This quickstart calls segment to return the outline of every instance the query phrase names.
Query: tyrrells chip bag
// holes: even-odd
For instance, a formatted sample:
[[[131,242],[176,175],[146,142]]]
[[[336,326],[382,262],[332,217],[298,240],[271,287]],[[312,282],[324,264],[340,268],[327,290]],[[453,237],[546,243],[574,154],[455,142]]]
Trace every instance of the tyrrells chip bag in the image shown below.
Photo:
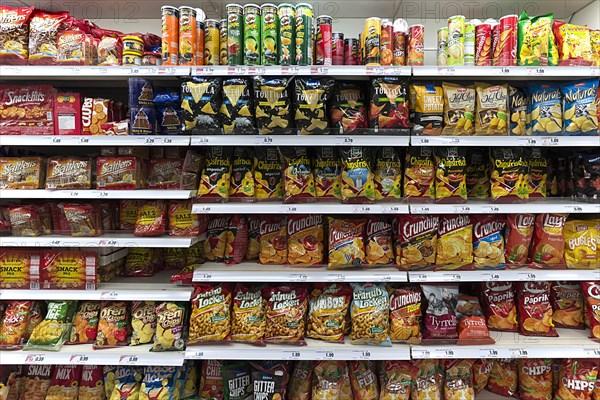
[[[561,91],[563,95],[563,133],[566,135],[598,135],[598,120],[596,102],[596,94],[599,84],[598,78],[590,79],[571,82],[561,85]]]
[[[324,134],[328,133],[328,123],[327,102],[332,94],[334,81],[331,77],[311,78],[307,78],[299,77],[295,79],[295,112],[294,117],[296,127],[301,135],[318,134]]]
[[[256,121],[260,134],[291,134],[291,119],[289,85],[292,80],[286,77],[267,78],[258,75],[254,79],[254,100]]]
[[[252,99],[252,92],[250,82],[248,78],[231,78],[223,80],[222,89],[222,96],[223,100],[219,110],[222,121],[225,134],[250,134],[255,133],[254,106]]]
[[[366,101],[363,92],[362,87],[354,83],[340,82],[336,82],[331,100],[330,116],[332,127],[338,133],[349,133],[361,128],[368,128],[366,105]]]
[[[222,88],[222,78],[193,77],[192,80],[183,82],[181,88],[181,107],[183,111],[183,130],[192,134],[205,134],[209,133],[216,134],[220,133],[221,123],[219,108],[221,104]]]

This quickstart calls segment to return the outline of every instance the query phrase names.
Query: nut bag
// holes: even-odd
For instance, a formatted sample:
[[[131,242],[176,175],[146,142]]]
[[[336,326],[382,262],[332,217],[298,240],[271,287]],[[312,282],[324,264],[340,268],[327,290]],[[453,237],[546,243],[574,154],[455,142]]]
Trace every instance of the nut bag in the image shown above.
[[[513,282],[481,282],[480,298],[487,324],[490,330],[502,331],[517,332],[518,323],[517,318],[517,309],[515,304]]]
[[[421,306],[422,302],[422,294],[420,288],[415,285],[404,285],[397,287],[392,287],[388,290],[390,298],[390,338],[393,343],[399,342],[401,343],[420,344],[422,337],[420,330],[420,326],[422,318]]]
[[[440,135],[442,131],[444,110],[444,103],[443,88],[440,84],[432,83],[425,84],[419,83],[411,83],[409,86],[409,91],[411,107],[414,107],[414,116],[411,112],[410,119],[413,125],[412,132],[417,135]]]
[[[527,160],[529,168],[527,178],[529,197],[532,198],[548,197],[547,181],[549,168],[548,157],[548,152],[543,148],[535,147],[530,149]]]
[[[377,131],[380,129],[396,129],[405,130],[408,134],[409,122],[408,97],[408,92],[407,81],[398,77],[378,77],[371,79],[370,90],[371,99],[369,111],[369,127]]]
[[[466,179],[465,171],[466,167],[466,149],[462,147],[442,147],[435,149],[436,177],[435,197],[437,202],[450,203],[459,203],[466,202],[467,198]]]
[[[82,301],[79,305],[72,324],[69,341],[66,344],[76,344],[93,343],[96,338],[98,330],[98,325],[101,305],[100,302],[90,301]]]
[[[188,345],[193,345],[203,343],[231,341],[231,320],[232,286],[226,283],[216,284],[203,283],[195,286],[194,294],[192,296],[189,335]]]
[[[591,359],[574,359],[570,358],[564,360],[560,367],[560,373],[558,381],[558,387],[555,391],[554,399],[581,399],[590,400],[592,396],[597,378],[599,373],[599,369],[597,360]]]
[[[33,330],[29,339],[25,347],[28,350],[43,350],[58,351],[68,339],[70,334],[73,317],[76,311],[77,301],[50,301],[47,306],[47,312],[44,320],[37,325]]]
[[[290,103],[289,86],[292,80],[291,78],[281,77],[266,78],[262,76],[256,76],[254,79],[254,100],[256,121],[260,134],[291,134],[292,130]]]
[[[206,157],[202,169],[201,178],[197,194],[198,198],[203,202],[226,202],[229,197],[231,173],[232,173],[232,164],[233,148],[226,146],[214,146],[208,148],[206,152]]]
[[[310,294],[306,336],[311,338],[342,343],[344,342],[344,333],[346,329],[346,319],[350,302],[352,295],[352,289],[348,284],[330,283],[316,283]]]
[[[477,93],[475,135],[490,135],[499,136],[508,134],[508,85],[498,85],[476,82],[475,87]]]
[[[308,304],[308,291],[306,286],[296,285],[290,285],[270,286],[263,289],[263,297],[267,300],[266,323],[266,328],[265,339],[267,343],[278,343],[282,344],[307,345],[304,339],[305,331],[305,316]]]
[[[314,175],[316,196],[319,202],[326,201],[337,201],[341,199],[341,162],[336,148],[332,146],[320,146],[312,150],[316,152],[314,159]]]
[[[319,265],[323,264],[323,259],[324,250],[323,246],[324,242],[324,225],[323,216],[318,214],[312,214],[308,215],[291,215],[287,216],[287,262],[292,265],[302,265],[306,266]]]
[[[491,392],[506,397],[517,397],[518,381],[518,359],[499,359],[493,361],[489,379],[486,389]]]
[[[563,129],[563,115],[562,108],[563,96],[560,89],[560,85],[555,83],[535,82],[529,82],[531,121],[533,135],[554,135],[561,134]],[[567,118],[572,115],[564,113]]]
[[[153,341],[156,329],[156,305],[154,301],[136,301],[132,303],[131,316],[131,338],[130,345],[132,346],[150,343]]]
[[[352,388],[353,398],[359,400],[364,400],[379,399],[379,384],[377,376],[376,366],[373,361],[361,360],[357,361],[348,361],[347,363],[349,370],[350,383]]]
[[[262,292],[263,286],[258,285],[254,286],[238,283],[235,287],[233,294],[233,306],[231,316],[231,337],[233,341],[249,343],[259,345],[264,345],[264,338],[266,327],[266,313],[267,301],[262,296]]]
[[[553,14],[551,13],[542,16],[530,17],[524,10],[519,18],[518,25],[518,34],[517,57],[519,66],[553,66],[557,65],[559,55],[555,43],[554,35],[552,30]]]
[[[270,215],[265,215],[261,217],[260,225],[259,242],[260,247],[259,260],[260,264],[274,264],[281,265],[286,263],[288,259],[287,246],[287,221],[285,217]]]
[[[311,159],[309,155],[309,150],[305,147],[284,147],[280,149],[283,160],[283,176],[284,198],[284,203],[303,203],[316,201],[315,192],[315,185]]]
[[[516,289],[519,320],[519,333],[526,336],[550,336],[557,337],[558,335],[555,329],[552,319],[552,309],[550,301],[550,283],[546,282],[516,282]]]
[[[518,136],[531,135],[531,117],[528,112],[529,106],[529,98],[522,89],[509,86],[509,103],[508,103],[510,119],[509,128],[509,135],[514,135]]]
[[[578,282],[558,281],[552,282],[551,287],[550,301],[553,309],[552,319],[555,326],[561,328],[584,329],[583,314],[584,296],[581,290],[581,286]]]
[[[505,265],[504,231],[506,224],[506,217],[503,215],[492,215],[473,215],[473,258],[475,268],[503,268]]]
[[[366,230],[366,257],[368,265],[382,265],[394,263],[394,255],[392,243],[392,226],[383,216],[370,216],[367,221]]]
[[[584,307],[586,315],[583,316],[587,326],[587,321],[589,321],[590,335],[590,339],[600,340],[600,315],[598,315],[598,311],[600,308],[600,281],[595,281],[591,282],[581,282],[581,288],[585,300]]]
[[[369,147],[342,147],[340,150],[340,156],[342,164],[341,183],[341,194],[343,203],[371,203],[375,200],[374,177],[372,166],[373,148]]]
[[[458,345],[485,344],[493,344],[496,342],[491,337],[479,301],[477,297],[464,294],[459,294],[458,301],[455,310],[458,322]]]
[[[187,302],[161,302],[156,307],[156,331],[151,351],[182,351],[185,347],[185,333],[184,329],[186,318]]]
[[[528,171],[528,163],[526,151],[523,147],[493,147],[490,154],[492,167],[491,180],[491,192],[492,200],[498,202],[520,202],[529,198],[529,191],[527,179]]]
[[[433,215],[403,215],[394,217],[393,227],[396,258],[396,264],[403,270],[414,270],[433,269],[436,258],[437,239],[439,224],[439,216]]]
[[[271,201],[283,199],[282,178],[282,164],[280,154],[276,147],[256,147],[254,155],[254,181],[257,201]]]
[[[391,342],[389,336],[389,294],[383,284],[369,283],[351,283],[353,290],[353,296],[350,313],[351,319],[351,327],[350,340],[352,344],[362,344],[384,346],[391,346]]]
[[[331,125],[334,129],[336,133],[346,134],[368,127],[366,105],[366,101],[363,92],[363,88],[358,84],[346,82],[336,82],[333,91],[330,103],[330,117]]]
[[[534,230],[534,224],[537,217],[533,214],[508,214],[507,219],[506,232],[505,236],[506,248],[505,258],[507,264],[515,264],[515,266],[523,265],[527,263],[529,256],[529,252]]]
[[[327,102],[332,95],[333,89],[334,81],[331,77],[309,78],[299,77],[295,79],[295,112],[294,116],[296,128],[299,130],[299,135],[320,134],[324,134],[328,133],[328,121]]]
[[[579,136],[598,135],[598,121],[596,101],[596,94],[599,84],[598,78],[571,82],[561,85],[561,91],[563,95],[562,103],[563,116],[563,133],[566,135],[575,135]]]
[[[425,330],[423,336],[423,342],[431,344],[436,343],[456,343],[458,336],[458,323],[456,313],[456,308],[459,294],[458,285],[420,285],[426,302],[424,321]]]
[[[362,219],[341,219],[332,217],[328,217],[329,234],[328,247],[329,251],[328,260],[328,269],[337,269],[361,266],[366,264],[366,259],[364,241],[366,224],[366,220]]]
[[[564,255],[565,261],[567,268],[580,269],[592,269],[597,267],[600,255],[598,251],[598,237],[600,237],[600,220],[596,219],[590,220],[582,220],[575,219],[566,221],[563,232],[565,240]]]
[[[486,199],[490,197],[490,181],[488,149],[486,148],[469,148],[466,157],[465,180],[466,183],[467,197],[470,198]]]
[[[234,201],[251,202],[255,201],[255,186],[253,170],[254,149],[247,147],[235,147],[233,155],[231,179],[229,191],[229,200]]]
[[[531,250],[532,267],[545,268],[550,268],[564,265],[564,241],[563,228],[568,216],[567,214],[537,214],[536,218],[533,242]]]
[[[444,127],[442,131],[442,135],[473,135],[475,131],[474,119],[475,107],[475,90],[473,86],[466,86],[444,82],[442,86],[444,91]]]
[[[444,270],[450,270],[471,269],[471,264],[473,261],[473,224],[472,217],[468,215],[440,215],[439,226],[437,239],[436,260],[436,266]]]
[[[195,76],[191,80],[183,82],[181,86],[181,107],[183,111],[183,131],[192,134],[217,134],[221,133],[221,116],[219,112],[222,96],[222,78],[210,77],[211,78]]]
[[[223,101],[220,105],[219,113],[222,121],[224,134],[252,134],[256,132],[254,117],[254,105],[252,101],[252,91],[249,79],[236,77],[223,80],[222,89],[222,97]]]
[[[413,197],[430,200],[435,198],[435,181],[434,152],[432,147],[414,147],[410,146],[406,151],[405,165],[403,179],[403,185],[404,197],[410,198]]]
[[[393,200],[401,198],[401,190],[402,166],[399,153],[394,147],[383,146],[378,149],[375,165],[374,181],[375,185],[375,196],[376,200]]]

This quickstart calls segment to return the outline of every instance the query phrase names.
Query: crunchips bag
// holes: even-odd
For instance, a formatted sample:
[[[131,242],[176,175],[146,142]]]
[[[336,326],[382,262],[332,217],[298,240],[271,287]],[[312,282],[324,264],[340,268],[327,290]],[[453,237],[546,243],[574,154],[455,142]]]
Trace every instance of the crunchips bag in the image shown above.
[[[231,316],[231,337],[233,341],[250,343],[260,345],[264,345],[264,338],[266,327],[266,321],[265,316],[266,312],[267,302],[262,296],[262,286],[251,286],[240,283],[237,283],[233,293],[233,306]]]
[[[304,203],[316,201],[315,186],[314,177],[308,148],[304,147],[285,147],[280,149],[283,161],[283,176],[284,198],[284,203]]]
[[[507,217],[506,231],[505,235],[506,249],[505,257],[507,265],[513,264],[516,266],[523,265],[528,262],[529,252],[534,230],[534,224],[537,217],[533,214],[508,214]]]
[[[350,314],[351,316],[351,327],[350,340],[352,344],[364,344],[384,346],[391,346],[389,335],[389,294],[383,284],[367,283],[352,283],[353,297]]]
[[[466,202],[467,198],[466,179],[465,173],[466,165],[466,151],[464,147],[443,147],[435,149],[436,177],[436,183],[435,194],[436,202],[453,203],[457,203]]]
[[[219,112],[225,134],[252,134],[256,132],[254,117],[254,105],[252,101],[252,91],[249,79],[236,77],[224,79],[222,85],[222,97],[223,101],[220,105]]]
[[[432,269],[435,265],[439,220],[439,216],[429,215],[403,215],[394,217],[393,229],[394,235],[394,242],[396,257],[396,263],[400,269],[407,270]]]
[[[410,146],[406,151],[405,165],[403,179],[403,185],[404,197],[414,197],[422,199],[435,199],[435,182],[434,153],[432,147],[414,147]]]
[[[93,343],[95,340],[97,335],[101,304],[99,302],[91,301],[82,301],[79,305],[72,324],[69,341],[66,344],[74,344]]]
[[[509,128],[509,135],[523,136],[524,135],[531,135],[531,116],[528,112],[529,106],[529,98],[524,90],[510,86],[509,87],[509,101],[508,105],[510,118]]]
[[[194,292],[192,296],[189,335],[188,344],[191,345],[210,342],[222,342],[231,340],[231,320],[232,286],[226,283],[218,284],[202,283],[204,284],[196,284]]]
[[[186,319],[186,315],[187,303],[183,302],[162,302],[157,305],[156,310],[156,331],[151,351],[180,351],[185,349],[185,334],[184,327]]]
[[[374,176],[375,190],[375,196],[376,200],[393,200],[401,198],[401,190],[402,166],[398,152],[394,147],[383,146],[379,148],[376,159]]]
[[[289,215],[287,218],[287,263],[294,265],[300,264],[305,266],[320,265],[323,263],[323,257],[324,251],[323,247],[324,235],[323,216],[318,214],[311,214],[309,215]]]
[[[346,326],[346,317],[352,294],[352,290],[348,284],[328,283],[316,283],[309,297],[309,305],[306,336],[312,338],[343,343]]]
[[[534,82],[530,82],[529,86],[532,129],[533,135],[552,135],[561,134],[563,129],[563,118],[562,105],[563,97],[559,85],[555,83]],[[571,115],[565,113],[565,117],[570,117]]]
[[[282,165],[279,150],[275,147],[256,147],[254,157],[254,182],[257,201],[270,201],[283,199],[282,179]]]
[[[156,306],[154,301],[136,301],[132,303],[131,316],[131,326],[132,328],[130,345],[132,346],[150,343],[153,341],[156,329]]]
[[[221,262],[225,261],[225,255],[227,248],[228,231],[227,228],[229,225],[231,220],[231,216],[214,216],[208,221],[207,230],[207,236],[204,242],[204,253],[203,251],[204,258],[208,261]]]
[[[562,130],[565,135],[598,135],[598,121],[596,101],[596,94],[598,90],[599,84],[598,78],[571,82],[561,85],[562,98],[563,122]]]
[[[371,98],[369,112],[369,127],[377,131],[380,129],[404,129],[408,133],[409,123],[408,94],[407,81],[399,77],[378,77],[371,79],[370,85]]]
[[[584,322],[587,318],[590,324],[585,323],[590,329],[590,338],[595,339],[596,341],[600,340],[600,315],[598,315],[598,311],[600,308],[600,281],[593,281],[591,282],[581,282],[581,289],[585,298],[584,307],[585,311],[584,318]]]
[[[300,345],[307,345],[304,339],[305,329],[305,316],[308,304],[308,292],[307,287],[299,285],[281,285],[279,286],[271,286],[263,289],[263,296],[267,301],[265,340],[269,343],[278,343]]]
[[[472,366],[472,360],[462,360],[450,359],[442,362],[445,368],[444,379],[444,397],[446,400],[461,399],[475,399],[475,393],[473,385]]]
[[[340,150],[340,156],[342,165],[341,176],[341,195],[343,203],[372,203],[375,199],[374,177],[372,165],[373,152],[373,148],[369,147],[342,147]]]
[[[262,76],[256,76],[254,79],[254,101],[256,121],[260,134],[290,134],[292,125],[291,120],[289,86],[292,80],[291,78],[281,77],[266,78]]]
[[[362,87],[354,83],[344,82],[336,82],[333,90],[333,94],[331,98],[330,113],[330,119],[332,127],[338,134],[347,134],[359,129],[368,127],[366,106],[366,102],[363,93]]]
[[[526,336],[558,336],[552,320],[552,309],[550,301],[550,284],[547,282],[517,282],[516,287],[517,300],[519,320],[519,333]]]
[[[558,64],[558,52],[555,45],[555,39],[552,30],[553,13],[540,16],[532,17],[528,16],[524,10],[519,18],[518,25],[518,38],[517,53],[518,65],[523,66],[553,66]]]
[[[379,383],[377,377],[377,373],[374,362],[362,360],[363,361],[348,361],[347,363],[349,370],[349,375],[352,388],[353,398],[357,400],[375,400],[379,399]]]
[[[265,215],[261,217],[259,240],[260,245],[259,262],[262,264],[277,264],[279,265],[287,263],[288,258],[287,247],[287,223],[286,218],[274,215]]]
[[[489,163],[488,150],[483,148],[469,148],[466,157],[465,179],[468,198],[488,199],[490,196],[490,167]]]
[[[517,309],[515,304],[513,282],[481,282],[480,299],[486,319],[487,325],[490,330],[516,332],[518,327],[517,314]]]
[[[232,162],[233,148],[225,146],[212,146],[207,149],[206,156],[202,169],[201,178],[197,195],[202,202],[226,202],[229,197],[231,173],[232,173]]]
[[[299,130],[299,135],[322,134],[328,134],[328,121],[327,102],[332,96],[334,81],[331,77],[309,78],[299,77],[295,79],[295,112],[294,116],[296,128]]]
[[[328,249],[329,247],[328,264],[328,268],[334,269],[360,266],[366,264],[366,259],[364,241],[366,220],[362,219],[341,219],[332,217],[328,217],[329,234]]]
[[[437,238],[436,261],[436,266],[444,270],[470,269],[473,261],[473,224],[470,215],[441,215],[440,217],[438,234]]]
[[[531,250],[532,267],[547,268],[554,266],[564,265],[564,239],[563,230],[568,214],[537,214],[536,218],[533,242]]]
[[[226,265],[239,264],[244,259],[248,242],[248,226],[246,217],[243,215],[236,214],[231,219],[226,231],[226,242],[224,258]]]
[[[233,155],[231,178],[229,193],[229,200],[234,201],[251,202],[255,201],[255,186],[253,170],[253,163],[254,149],[247,147],[235,147]]]
[[[551,287],[550,300],[553,311],[552,318],[553,322],[556,327],[565,328],[584,329],[583,316],[583,310],[584,298],[579,282],[558,281],[552,282]]]
[[[525,149],[521,147],[493,147],[490,154],[492,167],[491,180],[491,192],[492,200],[498,202],[519,202],[529,198],[528,177],[528,164]]]
[[[394,255],[392,241],[392,225],[384,218],[380,216],[371,216],[367,219],[366,232],[366,259],[368,265],[377,265],[390,264],[394,262]]]
[[[485,344],[494,344],[496,341],[491,338],[479,301],[477,297],[464,294],[459,294],[458,301],[455,310],[458,322],[458,345]]]
[[[341,199],[341,162],[339,158],[335,147],[325,146],[319,146],[313,150],[316,152],[314,160],[314,175],[316,196],[319,202],[324,201],[336,201]]]
[[[414,107],[414,116],[411,114],[410,118],[413,125],[412,132],[417,135],[440,135],[442,132],[444,109],[444,101],[443,88],[440,84],[431,83],[427,84],[411,83],[409,89],[411,107]]]
[[[475,268],[503,268],[505,265],[505,257],[504,238],[503,234],[506,223],[506,219],[504,215],[492,215],[476,215],[472,216],[473,220],[473,258]]]
[[[442,135],[473,135],[475,131],[474,123],[475,101],[475,90],[473,86],[466,86],[444,82],[442,86],[444,90],[444,127],[442,131]]]
[[[499,359],[493,361],[489,379],[486,389],[491,392],[506,397],[517,397],[518,381],[518,364],[517,359]]]
[[[184,81],[181,86],[181,107],[183,111],[183,131],[193,134],[219,134],[222,124],[219,109],[221,105],[222,91],[223,84],[222,78],[193,76],[190,81]]]
[[[477,96],[475,126],[475,135],[490,135],[499,136],[508,134],[508,120],[507,116],[508,110],[508,85],[498,85],[476,82],[475,85]]]
[[[413,344],[420,344],[422,337],[420,330],[420,326],[422,318],[421,306],[422,300],[422,294],[420,288],[415,285],[401,285],[403,286],[389,288],[390,304],[390,338],[392,342],[396,342]]]
[[[590,220],[585,220],[573,219],[566,222],[563,229],[564,241],[564,257],[567,268],[580,269],[590,269],[597,268],[600,256],[598,239],[600,236],[600,220],[596,219]]]

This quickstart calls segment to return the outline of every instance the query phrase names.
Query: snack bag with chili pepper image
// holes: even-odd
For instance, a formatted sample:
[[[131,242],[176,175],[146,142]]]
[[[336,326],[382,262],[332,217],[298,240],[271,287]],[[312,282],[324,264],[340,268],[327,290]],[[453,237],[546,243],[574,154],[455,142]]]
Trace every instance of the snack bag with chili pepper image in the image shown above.
[[[365,104],[366,102],[362,87],[355,83],[343,82],[336,82],[334,89],[330,107],[330,116],[331,124],[337,133],[344,134],[350,133],[368,127],[367,113]]]
[[[529,170],[526,149],[519,147],[492,147],[490,153],[492,173],[491,174],[491,197],[494,202],[507,203],[521,202],[525,201],[529,198],[528,175]]]
[[[202,170],[201,179],[198,190],[198,199],[203,202],[224,202],[228,201],[230,189],[230,182],[232,170],[232,162],[233,148],[225,146],[215,146],[207,149],[206,156]]]
[[[459,147],[443,147],[441,148],[436,148],[434,152],[435,156],[436,170],[436,185],[435,192],[436,202],[445,203],[463,203],[467,201],[466,174],[466,152],[465,148]]]
[[[105,301],[102,305],[98,327],[98,331],[93,349],[116,347],[121,346],[126,346],[129,344],[128,335],[130,329],[129,324],[129,305],[125,302],[121,302]]]
[[[410,126],[409,121],[408,96],[408,88],[406,80],[396,77],[379,77],[371,80],[371,101],[369,111],[369,127],[373,128],[377,131],[381,129],[393,129],[395,134],[406,134]]]
[[[316,201],[314,175],[313,175],[311,158],[306,147],[285,147],[280,149],[284,163],[283,173],[284,195],[284,203],[306,203]]]

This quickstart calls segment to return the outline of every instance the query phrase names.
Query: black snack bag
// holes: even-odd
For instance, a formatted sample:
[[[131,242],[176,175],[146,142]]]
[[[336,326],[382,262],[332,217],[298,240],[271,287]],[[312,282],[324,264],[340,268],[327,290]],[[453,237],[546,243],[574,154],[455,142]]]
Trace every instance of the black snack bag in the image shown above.
[[[589,202],[600,203],[600,153],[596,152],[579,152],[574,154],[572,163],[573,165],[574,194],[576,198],[584,200]]]
[[[286,390],[289,378],[289,367],[286,362],[272,361],[265,361],[261,362],[251,362],[254,399],[279,400],[286,398]]]
[[[330,104],[330,116],[331,126],[335,129],[336,133],[349,133],[361,128],[368,128],[368,122],[366,108],[366,101],[362,87],[357,84],[344,82],[336,82]]]
[[[295,80],[295,112],[294,117],[296,126],[300,131],[300,135],[321,134],[328,134],[328,123],[327,102],[331,96],[333,91],[334,79],[328,77],[314,78],[308,78],[300,77]]]
[[[289,85],[292,78],[282,77],[267,78],[260,76],[254,77],[254,100],[256,121],[260,134],[292,134],[292,130],[290,106]]]
[[[371,80],[369,118],[369,127],[377,129],[407,129],[410,127],[409,120],[409,112],[408,89],[407,80],[396,77],[379,77]]]
[[[252,101],[252,95],[250,80],[246,78],[231,78],[223,80],[222,93],[222,97],[223,101],[220,108],[220,113],[225,134],[256,134],[254,116],[254,105]]]
[[[219,111],[221,105],[222,85],[222,78],[193,77],[191,80],[183,82],[181,88],[181,107],[183,111],[183,130],[194,135],[201,134],[221,134],[221,118]]]

